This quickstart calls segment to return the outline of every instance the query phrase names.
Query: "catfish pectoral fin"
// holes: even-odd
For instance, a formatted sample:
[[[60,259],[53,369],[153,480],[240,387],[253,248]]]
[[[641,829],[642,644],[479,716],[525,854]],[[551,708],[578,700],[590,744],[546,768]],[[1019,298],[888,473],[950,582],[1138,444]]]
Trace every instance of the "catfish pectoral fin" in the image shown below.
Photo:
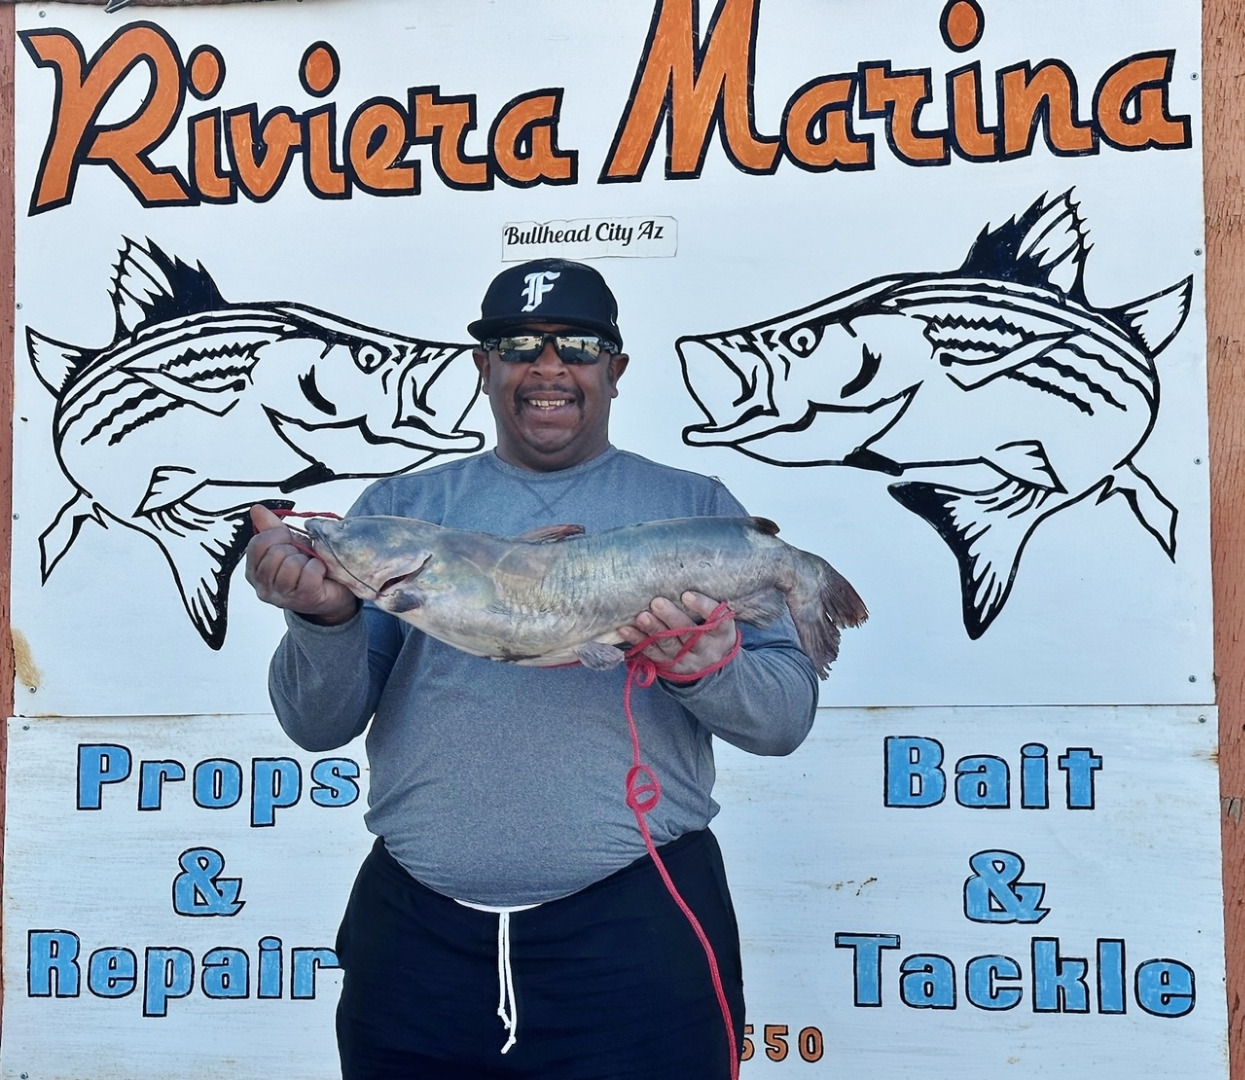
[[[786,600],[782,592],[776,588],[767,588],[729,601],[729,605],[735,618],[756,626],[768,626],[778,618],[786,609]]]
[[[575,647],[574,652],[582,665],[590,670],[599,671],[609,670],[623,662],[625,655],[623,651],[615,646],[596,641],[589,641]]]

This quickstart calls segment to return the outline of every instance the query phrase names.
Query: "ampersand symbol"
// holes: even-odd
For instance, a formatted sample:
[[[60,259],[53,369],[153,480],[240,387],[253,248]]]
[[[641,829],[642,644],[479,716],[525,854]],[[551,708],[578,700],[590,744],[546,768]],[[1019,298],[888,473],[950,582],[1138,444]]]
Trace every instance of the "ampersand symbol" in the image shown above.
[[[224,868],[224,859],[220,852],[210,848],[191,848],[181,854],[179,863],[183,871],[173,880],[173,909],[179,914],[189,916],[231,916],[237,914],[246,901],[237,900],[241,886],[241,878],[219,878]]]
[[[999,850],[986,850],[971,856],[969,862],[975,874],[964,882],[964,910],[967,918],[974,921],[1001,923],[1037,923],[1050,911],[1040,906],[1046,886],[1036,883],[1022,883],[1018,881],[1024,869],[1024,860],[1015,853]]]

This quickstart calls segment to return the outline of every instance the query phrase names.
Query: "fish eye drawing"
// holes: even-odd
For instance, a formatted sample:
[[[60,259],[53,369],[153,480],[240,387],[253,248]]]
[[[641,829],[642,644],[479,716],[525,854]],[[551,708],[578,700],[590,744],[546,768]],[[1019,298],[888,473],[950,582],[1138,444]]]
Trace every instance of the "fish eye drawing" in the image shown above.
[[[971,467],[975,479],[986,467],[994,472],[985,488],[911,479],[889,485],[891,497],[933,526],[957,559],[964,626],[970,638],[979,639],[1001,612],[1010,594],[1025,544],[1042,520],[1088,497],[1123,496],[1141,524],[1175,560],[1177,509],[1133,463],[1159,415],[1159,387],[1155,359],[1179,333],[1191,307],[1192,277],[1119,308],[1092,307],[1083,288],[1088,231],[1070,192],[1042,198],[998,228],[983,228],[959,268],[947,273],[902,273],[870,280],[824,300],[738,329],[681,337],[676,343],[687,389],[707,419],[683,429],[683,443],[693,447],[726,446],[770,464],[790,467],[849,466],[899,477],[913,469]]]
[[[149,240],[143,245],[126,238],[114,270],[110,293],[116,315],[114,338],[100,349],[66,345],[28,327],[25,341],[34,372],[55,400],[51,437],[57,461],[75,490],[39,539],[44,584],[88,521],[130,527],[153,540],[164,554],[193,627],[209,647],[220,650],[226,635],[229,582],[252,533],[247,510],[254,502],[290,506],[283,496],[335,479],[395,476],[439,456],[480,450],[484,434],[460,428],[479,391],[468,344],[439,343],[389,333],[301,304],[271,301],[243,304],[225,301],[207,270],[171,257]]]

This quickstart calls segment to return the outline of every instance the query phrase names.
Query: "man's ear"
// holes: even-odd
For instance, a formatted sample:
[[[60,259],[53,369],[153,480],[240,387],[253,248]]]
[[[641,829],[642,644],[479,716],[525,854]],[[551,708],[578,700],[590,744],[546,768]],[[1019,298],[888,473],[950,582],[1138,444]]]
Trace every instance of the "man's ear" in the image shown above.
[[[475,349],[472,354],[475,365],[479,374],[482,393],[488,394],[489,357],[487,353],[480,349]]]
[[[617,396],[617,385],[618,381],[627,368],[629,361],[629,357],[625,352],[611,355],[609,373],[611,383],[613,387],[613,395]]]

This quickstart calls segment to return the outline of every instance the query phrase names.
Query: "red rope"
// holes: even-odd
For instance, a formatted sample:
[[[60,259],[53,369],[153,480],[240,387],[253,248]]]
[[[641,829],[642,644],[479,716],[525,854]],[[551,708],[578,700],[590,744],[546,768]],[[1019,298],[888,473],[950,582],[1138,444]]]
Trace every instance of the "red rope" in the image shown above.
[[[713,946],[695,914],[679,893],[655,845],[645,818],[657,805],[661,797],[661,785],[652,769],[642,761],[638,732],[631,706],[632,686],[649,687],[659,676],[673,682],[692,682],[723,668],[734,659],[741,647],[740,633],[737,626],[735,643],[729,652],[717,662],[699,671],[689,674],[673,672],[672,667],[694,647],[704,633],[711,631],[733,616],[727,604],[721,603],[704,623],[689,632],[684,628],[672,628],[654,633],[630,649],[627,654],[627,675],[624,687],[624,709],[629,728],[634,760],[626,779],[626,803],[634,814],[646,848],[668,892],[692,928],[706,956],[714,989],[722,1016],[729,1048],[731,1080],[739,1080],[739,1059],[731,1013]],[[658,664],[642,653],[656,640],[684,635],[688,636],[676,656],[667,663]]]
[[[342,520],[341,515],[331,512],[299,512],[289,508],[270,508],[270,512],[280,518],[298,517],[303,518],[321,517]],[[320,557],[309,544],[305,544],[295,538],[290,541],[291,545],[297,550],[311,558],[319,559]],[[291,532],[303,536],[308,536],[303,530],[287,525]]]
[[[304,518],[319,517],[323,517],[341,521],[341,515],[331,512],[299,512],[292,509],[281,508],[270,511],[276,516],[281,518],[290,517],[299,517]]]

